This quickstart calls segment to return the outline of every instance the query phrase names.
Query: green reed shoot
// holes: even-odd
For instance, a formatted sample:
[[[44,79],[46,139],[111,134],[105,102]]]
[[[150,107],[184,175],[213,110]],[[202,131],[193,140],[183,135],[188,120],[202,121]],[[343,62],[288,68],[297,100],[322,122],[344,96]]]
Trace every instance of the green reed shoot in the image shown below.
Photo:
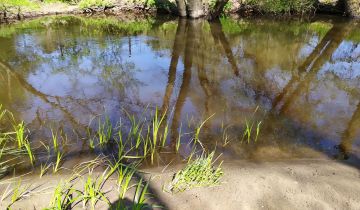
[[[143,151],[143,156],[144,158],[147,157],[148,153],[151,148],[148,147],[151,147],[150,136],[150,131],[151,133],[150,126],[149,124],[147,127],[147,132],[144,140]]]
[[[56,173],[58,172],[61,166],[63,160],[64,154],[59,151],[58,150],[56,157],[56,161],[54,165],[53,166],[53,172]]]
[[[143,209],[147,206],[146,201],[146,194],[148,194],[147,189],[148,191],[149,182],[146,183],[144,187],[143,185],[143,181],[142,178],[141,178],[137,185],[135,192],[134,199],[134,204],[132,208],[134,210],[139,210]]]
[[[215,114],[215,113],[213,114],[205,120],[198,125],[195,129],[195,134],[194,139],[196,143],[199,139],[200,132],[202,128],[208,120],[214,116]]]
[[[11,196],[11,202],[6,209],[11,209],[10,207],[16,202],[22,199],[27,196],[30,192],[30,187],[29,185],[24,187],[21,186],[22,183],[21,179],[16,183],[18,184],[14,187],[13,192]]]
[[[29,157],[30,162],[33,166],[34,165],[35,159],[35,157],[32,151],[30,144],[30,142],[26,139],[24,143],[25,148]]]
[[[256,143],[260,132],[260,128],[262,121],[260,121],[257,125],[256,134],[255,141]]]
[[[80,198],[79,194],[81,194],[76,190],[71,187],[73,186],[68,186],[60,182],[55,189],[55,190],[50,202],[50,207],[45,210],[64,210],[71,209],[71,206]],[[75,193],[77,193],[76,197],[75,194]]]
[[[107,116],[104,123],[101,123],[100,118],[98,124],[98,129],[97,133],[100,146],[104,146],[105,145],[111,140],[112,134],[112,126],[109,118]]]
[[[253,122],[250,124],[247,119],[244,126],[246,126],[244,132],[242,140],[246,139],[248,144],[250,143],[252,133],[253,133],[254,122]],[[253,141],[257,142],[258,136],[260,132],[260,127],[262,123],[261,121],[257,123],[256,133],[255,140]]]
[[[153,141],[153,145],[156,146],[158,141],[158,134],[161,126],[166,115],[166,112],[164,112],[162,116],[159,116],[159,111],[157,107],[156,106],[155,114],[152,121],[153,138],[152,141]]]
[[[27,138],[25,135],[25,125],[23,120],[21,123],[20,123],[16,126],[14,126],[16,137],[17,142],[18,144],[18,148],[19,148],[23,147],[26,142]]]
[[[90,175],[88,176],[84,185],[84,189],[82,197],[83,203],[83,207],[85,208],[87,203],[90,202],[90,205],[93,210],[94,210],[96,205],[98,201],[103,201],[109,204],[111,203],[102,191],[103,184],[104,184],[106,180],[103,173],[103,175],[102,175],[95,179],[93,179]]]
[[[127,191],[128,191],[131,181],[135,173],[135,169],[131,166],[133,165],[123,166],[123,165],[119,167],[118,174],[117,185],[118,183],[118,190],[120,193],[121,200],[122,199],[124,199]]]
[[[54,151],[57,152],[59,148],[58,138],[57,133],[52,130],[54,129],[51,129],[51,132],[53,144]]]
[[[166,124],[163,132],[162,139],[162,144],[161,144],[163,148],[165,145],[168,134],[169,130],[168,131],[169,127],[169,124]]]
[[[51,164],[48,164],[44,163],[46,164],[41,163],[40,170],[40,172],[39,177],[42,178],[47,172],[51,166]]]
[[[179,129],[179,133],[176,143],[176,152],[178,152],[181,144],[182,129],[182,124],[181,124]]]

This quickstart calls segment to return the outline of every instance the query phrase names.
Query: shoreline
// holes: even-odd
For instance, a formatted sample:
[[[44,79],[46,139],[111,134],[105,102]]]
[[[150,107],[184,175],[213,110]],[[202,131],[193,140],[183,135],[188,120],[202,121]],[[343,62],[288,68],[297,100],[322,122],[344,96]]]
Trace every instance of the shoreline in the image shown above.
[[[177,15],[169,11],[165,12],[152,7],[148,7],[135,5],[126,5],[116,4],[108,8],[96,8],[82,9],[77,5],[71,5],[63,3],[48,3],[41,5],[39,9],[28,11],[24,11],[19,15],[13,13],[9,14],[4,19],[4,14],[0,11],[0,24],[16,22],[31,19],[56,15],[87,15],[91,16],[96,15],[117,16],[121,16],[125,14],[135,15],[141,15],[145,16],[149,15],[156,16],[169,16],[178,17]],[[318,16],[326,16],[330,18],[340,18],[357,19],[360,17],[354,17],[345,15],[338,12],[331,12],[318,10],[312,13],[307,13],[302,15],[298,14],[279,14],[263,13],[254,9],[254,8],[246,6],[240,6],[238,9],[226,12],[225,16],[240,18],[263,18],[286,19],[311,19]],[[207,15],[199,18],[209,19]]]
[[[360,169],[332,160],[320,159],[318,160],[296,160],[269,162],[251,162],[242,160],[234,161],[226,161],[222,166],[224,173],[220,186],[196,188],[179,193],[171,194],[163,191],[164,186],[169,182],[176,171],[182,168],[185,164],[170,165],[163,173],[164,167],[143,169],[142,179],[148,179],[152,177],[149,188],[153,198],[148,202],[154,205],[160,205],[168,209],[186,209],[190,208],[197,209],[267,209],[301,209],[356,209],[360,204]],[[32,206],[36,203],[36,209],[46,207],[52,195],[51,191],[45,190],[40,193],[32,195],[28,198],[18,201],[12,208],[19,209],[28,206]],[[35,186],[44,184],[57,186],[55,182],[70,176],[60,173],[53,175],[46,175],[40,179],[37,174],[29,175],[27,184]],[[113,208],[118,198],[113,188],[116,177],[111,177],[104,187],[108,192],[108,196]],[[100,202],[96,209],[109,209],[107,204]],[[0,208],[6,206],[8,199],[0,204]],[[75,209],[80,209],[82,205],[78,205]]]

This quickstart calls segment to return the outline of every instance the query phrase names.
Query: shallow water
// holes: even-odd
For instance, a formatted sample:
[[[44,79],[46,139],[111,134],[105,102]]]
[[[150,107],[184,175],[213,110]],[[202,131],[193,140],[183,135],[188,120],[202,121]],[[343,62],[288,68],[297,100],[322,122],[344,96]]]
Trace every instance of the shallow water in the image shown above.
[[[41,141],[49,141],[51,127],[63,130],[68,135],[69,151],[87,151],[85,135],[87,126],[95,117],[108,115],[113,124],[126,118],[125,110],[140,117],[149,116],[143,113],[145,109],[152,113],[156,107],[169,110],[170,131],[168,144],[173,146],[181,125],[183,132],[190,132],[195,124],[211,116],[202,129],[201,141],[205,148],[223,153],[223,157],[233,159],[270,160],[301,158],[329,158],[358,160],[360,148],[360,38],[359,22],[345,20],[319,19],[304,21],[225,19],[212,23],[202,20],[177,20],[164,18],[132,19],[89,17],[58,16],[31,20],[9,25],[0,25],[0,104],[12,111],[17,119],[24,119],[32,133],[30,139],[35,146]],[[184,137],[184,142],[180,150],[183,155],[188,154],[190,137]],[[248,143],[244,133],[247,124],[254,127]],[[74,158],[83,156],[88,153],[75,153]],[[255,129],[259,127],[259,137],[255,137]]]

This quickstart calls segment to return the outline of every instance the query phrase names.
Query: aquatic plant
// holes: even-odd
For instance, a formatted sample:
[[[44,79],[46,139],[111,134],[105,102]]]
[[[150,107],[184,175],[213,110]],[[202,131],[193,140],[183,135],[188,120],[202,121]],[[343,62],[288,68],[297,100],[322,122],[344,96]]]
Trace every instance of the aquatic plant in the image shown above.
[[[196,142],[199,141],[199,135],[202,128],[208,120],[214,116],[215,114],[215,113],[213,114],[206,119],[196,126],[195,131],[194,139]]]
[[[146,182],[145,186],[144,184],[143,186],[143,179],[141,178],[138,183],[135,191],[134,200],[133,198],[134,203],[132,207],[133,210],[140,210],[148,206],[148,204],[146,204],[146,199],[147,201],[146,195],[148,194],[148,190],[149,182],[151,181]]]
[[[27,139],[24,143],[24,146],[26,150],[31,164],[34,165],[35,159],[35,155],[34,155],[32,150],[31,147],[30,143]]]
[[[22,148],[25,144],[27,139],[27,136],[25,136],[25,125],[23,121],[22,122],[15,126],[14,127],[15,132],[16,136],[16,139],[18,144],[18,148]]]
[[[243,142],[245,138],[246,139],[248,144],[250,143],[252,133],[253,133],[254,122],[253,122],[250,124],[247,119],[245,125],[246,125],[243,135],[242,140]],[[260,132],[260,127],[262,123],[261,121],[257,123],[256,131],[255,135],[256,135],[254,140],[256,143]]]
[[[102,191],[102,188],[106,180],[104,174],[101,175],[95,179],[92,178],[91,175],[88,176],[85,183],[84,184],[84,190],[81,198],[83,203],[83,204],[84,209],[89,201],[92,209],[95,209],[95,206],[98,201],[103,201],[109,204],[111,203]]]
[[[62,153],[59,151],[57,151],[56,160],[55,164],[53,166],[53,172],[56,173],[58,172],[62,163],[64,155],[64,153]]]
[[[214,186],[220,184],[220,179],[223,175],[223,172],[221,168],[221,162],[219,166],[215,167],[213,159],[214,155],[214,151],[207,156],[203,155],[193,161],[188,162],[185,168],[176,173],[167,188],[166,191],[174,193],[184,191],[195,187]]]
[[[179,132],[176,143],[176,152],[178,152],[181,144],[182,130],[182,125],[181,123],[179,130]]]
[[[59,182],[57,186],[55,188],[54,193],[51,199],[50,203],[49,208],[46,208],[46,210],[60,210],[71,209],[71,205],[76,205],[76,202],[79,202],[80,196],[79,197],[80,192],[76,190],[71,186],[73,185],[68,185],[68,183],[65,183]]]
[[[119,170],[118,171],[118,176],[117,180],[118,190],[120,194],[120,198],[124,200],[127,190],[128,192],[129,186],[134,175],[136,170],[134,168],[132,165],[128,165],[126,166],[120,166]]]
[[[59,148],[58,137],[57,138],[57,133],[52,130],[54,129],[51,129],[51,132],[53,144],[53,148],[55,152],[57,152]]]
[[[7,207],[6,209],[11,209],[11,206],[18,201],[24,198],[29,195],[32,190],[30,189],[30,185],[22,186],[22,181],[20,178],[19,180],[11,191],[5,192],[8,195],[3,196],[2,200],[6,197],[12,192],[11,199],[10,197],[11,202]]]
[[[48,170],[51,166],[51,164],[44,163],[46,164],[41,163],[40,170],[39,178],[40,177],[41,178],[46,174]]]
[[[245,118],[245,128],[243,134],[243,136],[241,140],[243,142],[245,138],[248,144],[249,144],[251,139],[252,133],[255,132],[255,135],[254,142],[257,142],[258,137],[260,132],[260,128],[262,123],[262,121],[256,121],[254,118],[254,117],[256,113],[259,109],[259,107],[258,105],[252,115],[252,120],[250,121],[249,122],[247,118]],[[256,129],[254,132],[254,126],[256,123]]]
[[[111,140],[112,134],[112,125],[109,118],[107,117],[105,117],[105,121],[102,123],[99,118],[98,126],[97,135],[99,142],[100,146],[103,146],[107,144]]]
[[[231,141],[230,139],[230,135],[228,133],[228,129],[231,127],[229,126],[225,126],[227,127],[223,128],[222,136],[223,142],[223,147],[227,146],[230,142]]]

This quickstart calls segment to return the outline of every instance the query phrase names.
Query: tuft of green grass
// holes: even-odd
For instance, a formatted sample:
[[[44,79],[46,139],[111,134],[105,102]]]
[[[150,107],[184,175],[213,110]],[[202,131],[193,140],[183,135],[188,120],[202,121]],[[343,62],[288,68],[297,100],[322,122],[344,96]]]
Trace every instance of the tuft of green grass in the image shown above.
[[[118,176],[117,180],[118,190],[120,194],[120,198],[123,199],[125,198],[126,193],[130,187],[130,184],[133,177],[135,173],[135,168],[134,170],[133,165],[129,165],[125,166],[121,165],[118,170]]]
[[[91,209],[93,209],[94,210],[96,205],[98,201],[103,201],[109,204],[110,204],[110,202],[102,190],[103,186],[106,181],[105,175],[103,173],[102,175],[94,179],[89,175],[86,180],[84,184],[84,189],[82,197],[83,207],[85,208],[88,202],[89,203],[90,202]]]
[[[151,181],[146,182],[145,186],[144,184],[143,186],[143,182],[142,178],[141,178],[138,183],[136,187],[134,198],[133,200],[134,202],[132,209],[135,210],[141,210],[148,206],[148,204],[146,204],[146,199],[147,201],[146,195],[148,194],[148,190],[149,182]]]
[[[215,153],[213,152],[206,156],[202,155],[202,156],[188,163],[185,168],[181,170],[175,174],[166,191],[173,193],[181,192],[190,189],[197,187],[204,187],[215,186],[220,184],[220,179],[223,175],[223,171],[221,168],[221,164],[215,168],[214,164],[213,159]]]
[[[29,157],[30,162],[33,166],[34,165],[35,159],[35,155],[34,155],[32,150],[31,147],[30,143],[27,139],[24,144],[24,146]]]
[[[23,120],[22,122],[15,126],[14,127],[15,132],[16,136],[17,144],[18,142],[18,147],[19,149],[23,147],[26,143],[27,137],[25,134],[25,125]]]
[[[46,174],[48,170],[51,166],[51,164],[48,164],[44,163],[46,164],[41,163],[40,170],[39,178],[40,177],[41,178]]]
[[[109,143],[112,137],[112,125],[109,118],[107,117],[105,117],[105,121],[102,123],[99,118],[97,135],[99,142],[100,146],[104,146]]]
[[[79,7],[82,9],[100,8],[102,8],[111,7],[113,4],[113,2],[109,0],[81,0],[79,3]]]
[[[260,129],[262,122],[263,121],[258,121],[258,122],[254,119],[251,120],[250,123],[245,117],[245,127],[242,139],[241,138],[242,143],[246,138],[246,140],[249,145],[251,138],[252,140],[252,133],[255,132],[255,135],[254,142],[257,142],[258,137],[260,133]],[[253,119],[257,111],[258,111],[259,107],[256,107],[256,108],[252,116]],[[254,125],[256,124],[256,129],[254,129]]]
[[[54,191],[54,193],[51,199],[49,207],[45,210],[62,210],[71,209],[72,205],[76,205],[76,202],[78,202],[80,197],[80,192],[74,189],[71,185],[69,186],[65,183],[59,182]]]
[[[11,202],[7,207],[6,209],[11,209],[11,206],[18,201],[23,199],[31,193],[30,185],[22,186],[22,181],[20,178],[15,187],[13,188],[11,198]]]
[[[52,130],[54,129],[51,129],[51,132],[53,144],[53,148],[55,152],[57,152],[59,148],[58,138],[57,133]]]
[[[64,153],[62,153],[59,151],[58,150],[56,157],[56,161],[54,165],[53,166],[53,172],[56,173],[58,172],[60,168],[63,161],[64,155]]]

